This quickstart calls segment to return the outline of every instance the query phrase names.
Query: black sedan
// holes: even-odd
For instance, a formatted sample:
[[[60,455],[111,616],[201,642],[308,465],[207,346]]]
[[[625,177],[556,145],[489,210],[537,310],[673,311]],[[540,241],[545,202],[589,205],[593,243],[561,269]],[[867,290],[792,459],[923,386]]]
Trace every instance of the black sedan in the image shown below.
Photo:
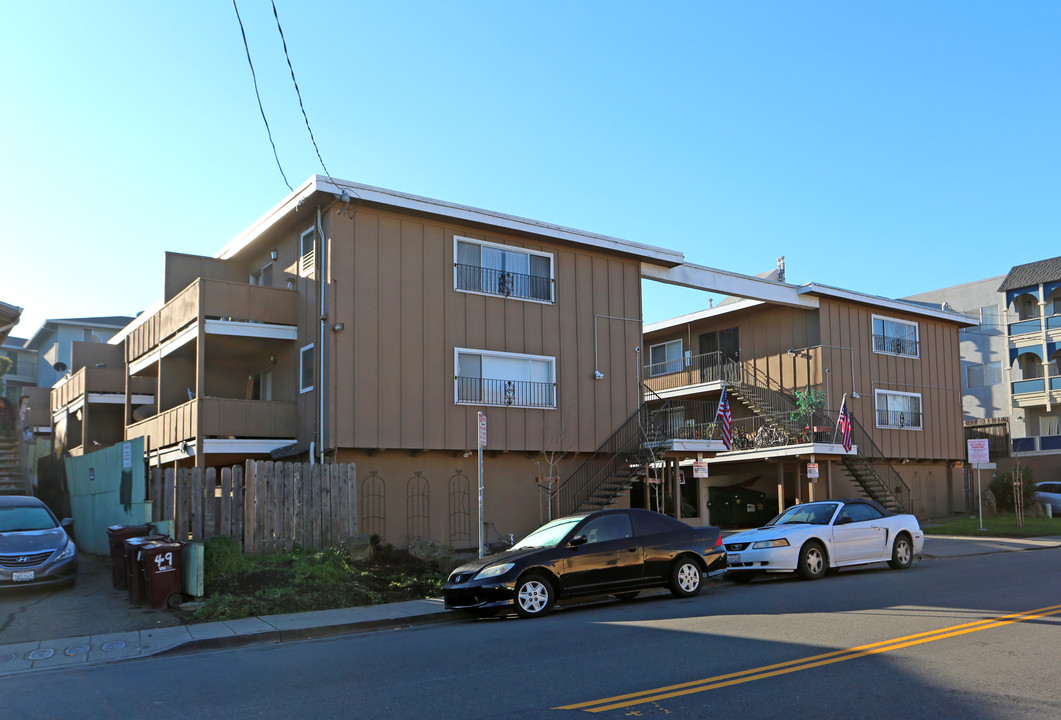
[[[72,519],[59,522],[47,506],[37,498],[29,496],[0,496],[0,586],[29,586],[55,584],[72,584],[76,581],[77,567],[76,547],[65,530],[72,525]]]
[[[573,597],[610,594],[623,599],[633,599],[641,589],[667,586],[675,597],[695,596],[700,590],[702,574],[716,575],[725,571],[726,559],[718,527],[694,528],[680,521],[652,511],[633,509],[609,509],[564,517],[545,524],[508,550],[463,565],[452,572],[443,587],[446,608],[490,615],[511,603],[521,618],[542,616],[556,600]]]

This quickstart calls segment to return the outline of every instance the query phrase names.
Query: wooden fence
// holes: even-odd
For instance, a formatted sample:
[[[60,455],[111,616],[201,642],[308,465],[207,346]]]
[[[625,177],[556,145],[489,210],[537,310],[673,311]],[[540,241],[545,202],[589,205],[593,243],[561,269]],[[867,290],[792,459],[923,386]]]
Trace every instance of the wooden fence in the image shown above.
[[[153,469],[149,478],[148,495],[152,503],[152,521],[174,520],[173,534],[176,539],[200,541],[215,535],[229,535],[242,541],[244,553],[268,553],[290,550],[296,545],[309,549],[319,549],[338,544],[345,538],[357,533],[356,490],[356,467],[352,464],[307,464],[248,461],[245,466],[201,470],[197,468]]]

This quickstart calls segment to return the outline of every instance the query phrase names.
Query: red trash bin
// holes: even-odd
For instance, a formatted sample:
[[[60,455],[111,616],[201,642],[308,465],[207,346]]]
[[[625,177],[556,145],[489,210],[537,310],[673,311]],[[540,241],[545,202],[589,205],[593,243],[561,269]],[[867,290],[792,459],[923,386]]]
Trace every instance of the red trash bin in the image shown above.
[[[152,608],[156,609],[175,608],[183,601],[182,588],[182,553],[185,543],[177,541],[156,541],[143,544],[140,549],[140,561],[143,569],[146,586],[146,594]]]
[[[128,581],[125,557],[124,541],[129,538],[148,535],[154,532],[155,526],[151,524],[141,525],[116,525],[108,527],[107,531],[112,568],[112,584],[115,589],[126,590]]]
[[[154,542],[167,539],[165,535],[147,535],[125,539],[124,543],[128,598],[131,603],[142,603],[146,598],[143,570],[140,558],[141,547],[148,542]]]

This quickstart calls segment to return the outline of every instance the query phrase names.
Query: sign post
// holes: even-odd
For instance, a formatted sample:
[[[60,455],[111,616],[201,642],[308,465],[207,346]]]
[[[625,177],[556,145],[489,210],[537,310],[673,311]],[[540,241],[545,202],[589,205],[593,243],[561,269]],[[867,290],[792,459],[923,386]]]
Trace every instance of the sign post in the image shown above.
[[[478,474],[478,558],[484,558],[484,535],[483,512],[483,450],[487,443],[487,419],[485,414],[479,410],[477,417]]]
[[[988,439],[968,439],[967,443],[969,462],[975,466],[977,470],[977,484],[980,531],[983,531],[982,497],[981,480],[980,476],[981,466],[990,462],[989,454]]]

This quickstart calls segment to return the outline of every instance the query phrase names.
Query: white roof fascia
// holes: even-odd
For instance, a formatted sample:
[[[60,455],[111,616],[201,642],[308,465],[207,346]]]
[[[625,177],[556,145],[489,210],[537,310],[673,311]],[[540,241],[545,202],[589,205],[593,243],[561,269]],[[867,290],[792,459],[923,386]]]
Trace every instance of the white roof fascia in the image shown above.
[[[221,259],[227,259],[232,257],[292,211],[298,207],[300,203],[319,189],[320,176],[314,175],[306,181],[284,199],[223,247],[214,257]]]
[[[651,323],[645,325],[642,332],[646,335],[654,332],[712,317],[719,316],[732,312],[765,304],[762,300],[741,299],[736,302],[721,305],[681,316]]]
[[[813,293],[901,312],[920,315],[971,326],[980,324],[980,319],[954,311],[937,310],[915,303],[876,296],[814,283],[809,283],[798,287],[800,294]]]
[[[641,278],[684,287],[757,300],[773,304],[812,309],[818,307],[818,300],[801,294],[797,286],[763,279],[758,277],[686,263],[675,267],[663,267],[643,261],[641,269]]]
[[[315,174],[295,191],[225,246],[215,257],[225,259],[232,257],[299,205],[300,201],[318,191],[340,196],[344,190],[348,191],[353,202],[371,202],[402,209],[439,215],[456,220],[485,224],[500,228],[539,235],[609,251],[626,254],[665,265],[676,265],[683,262],[685,256],[680,252],[496,212],[347,181],[333,180]]]

